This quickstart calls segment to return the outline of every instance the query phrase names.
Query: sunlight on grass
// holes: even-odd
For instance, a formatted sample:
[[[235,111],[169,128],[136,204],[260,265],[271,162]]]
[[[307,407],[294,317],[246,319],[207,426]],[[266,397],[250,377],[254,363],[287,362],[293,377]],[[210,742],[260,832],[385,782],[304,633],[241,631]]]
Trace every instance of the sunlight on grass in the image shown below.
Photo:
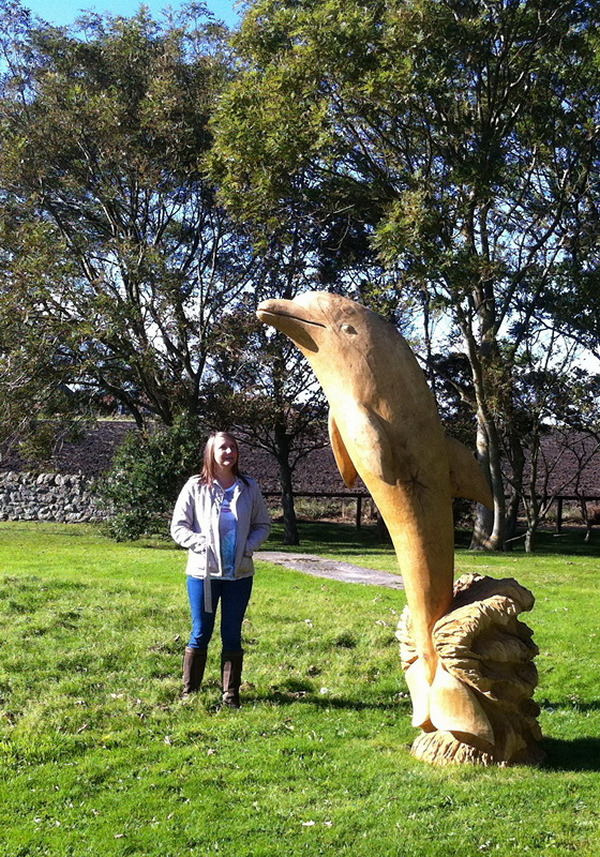
[[[161,541],[113,544],[92,527],[42,524],[0,524],[0,610],[4,632],[0,641],[0,853],[3,857],[111,855],[260,857],[264,855],[425,855],[596,855],[600,850],[600,704],[598,697],[596,554],[561,545],[558,553],[488,555],[457,551],[457,572],[476,571],[496,577],[514,577],[534,592],[537,605],[526,619],[540,648],[538,692],[548,763],[541,769],[434,769],[414,760],[408,751],[415,735],[394,633],[405,600],[402,591],[325,581],[260,561],[253,598],[245,624],[246,664],[242,711],[219,710],[218,642],[211,647],[204,688],[191,700],[179,700],[181,657],[188,630],[182,552]],[[306,525],[301,549],[398,573],[394,552],[375,543],[372,532],[346,527]],[[281,549],[277,527],[268,547]]]

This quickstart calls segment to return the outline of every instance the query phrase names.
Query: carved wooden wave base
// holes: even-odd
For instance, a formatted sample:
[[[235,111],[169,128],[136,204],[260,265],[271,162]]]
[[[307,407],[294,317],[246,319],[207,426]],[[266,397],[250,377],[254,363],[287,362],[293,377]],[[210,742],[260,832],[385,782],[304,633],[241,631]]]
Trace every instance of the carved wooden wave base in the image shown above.
[[[532,698],[538,679],[534,658],[538,653],[530,628],[518,618],[520,612],[532,610],[534,599],[532,593],[512,579],[499,580],[474,574],[462,575],[454,586],[454,597],[450,610],[434,625],[433,638],[439,660],[433,683],[425,687],[416,685],[409,679],[412,666],[417,673],[417,655],[412,641],[410,609],[405,608],[398,626],[401,659],[413,701],[413,724],[423,729],[412,745],[412,753],[418,758],[436,765],[459,764],[498,765],[523,764],[540,764],[545,756],[538,743],[541,738],[541,731],[537,721],[539,707]],[[452,729],[453,722],[464,725],[467,721],[473,724],[468,732]],[[465,697],[470,711],[465,715]],[[459,682],[461,694],[454,692]],[[453,704],[461,709],[453,712]]]

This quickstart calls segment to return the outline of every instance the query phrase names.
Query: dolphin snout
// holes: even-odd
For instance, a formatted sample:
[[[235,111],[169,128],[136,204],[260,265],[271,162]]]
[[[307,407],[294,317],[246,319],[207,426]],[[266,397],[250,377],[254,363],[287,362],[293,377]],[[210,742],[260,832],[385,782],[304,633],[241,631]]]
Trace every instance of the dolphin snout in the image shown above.
[[[258,307],[256,313],[259,320],[274,327],[286,335],[299,347],[303,350],[314,352],[318,351],[318,346],[311,334],[310,329],[325,328],[324,324],[312,318],[306,310],[292,301],[283,300],[266,300],[261,302]]]
[[[301,306],[297,305],[294,301],[281,299],[282,300],[269,299],[261,302],[258,306],[256,313],[258,318],[268,323],[273,324],[272,318],[283,318],[307,325],[326,328],[325,324],[317,320]]]
[[[277,314],[276,309],[276,301],[271,299],[267,299],[260,302],[257,308],[256,314],[260,320],[266,320],[265,316],[268,316]]]

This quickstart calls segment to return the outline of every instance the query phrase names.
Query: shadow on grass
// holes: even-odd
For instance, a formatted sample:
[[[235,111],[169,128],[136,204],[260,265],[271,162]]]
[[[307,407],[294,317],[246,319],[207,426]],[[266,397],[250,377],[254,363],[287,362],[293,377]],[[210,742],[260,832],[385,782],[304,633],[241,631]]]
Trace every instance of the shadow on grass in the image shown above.
[[[587,736],[582,738],[567,739],[543,738],[541,744],[548,758],[543,766],[547,769],[565,771],[581,771],[588,770],[600,772],[600,737]],[[600,711],[600,701],[585,702],[575,698],[567,700],[555,701],[544,700],[540,702],[541,709],[552,712],[559,710],[580,715],[586,715]]]
[[[550,770],[575,772],[580,771],[600,771],[600,738],[594,737],[586,737],[570,740],[544,738],[541,743],[541,747],[546,752],[547,757],[543,767]]]
[[[402,700],[398,702],[394,701],[366,701],[341,697],[333,697],[326,695],[317,695],[313,693],[297,692],[275,691],[265,695],[254,695],[247,690],[243,695],[244,701],[248,704],[267,704],[282,707],[298,703],[307,703],[323,709],[330,709],[353,711],[368,711],[391,712],[395,713],[400,717],[410,716],[411,707],[409,703]]]
[[[559,709],[565,711],[588,714],[587,713],[600,711],[600,701],[596,700],[591,702],[583,702],[575,696],[568,700],[554,702],[544,699],[538,702],[542,710],[546,710],[552,712]]]

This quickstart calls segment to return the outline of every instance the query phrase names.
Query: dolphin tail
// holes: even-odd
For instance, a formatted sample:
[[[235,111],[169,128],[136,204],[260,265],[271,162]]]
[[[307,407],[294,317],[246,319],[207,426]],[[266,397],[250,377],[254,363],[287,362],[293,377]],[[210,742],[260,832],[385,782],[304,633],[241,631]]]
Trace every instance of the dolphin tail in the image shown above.
[[[405,679],[408,686],[413,708],[412,721],[413,726],[430,732],[433,728],[430,718],[430,696],[431,686],[427,678],[422,659],[416,658],[405,671]]]
[[[450,674],[440,661],[432,684],[429,703],[430,707],[430,718],[433,725],[440,731],[459,733],[482,740],[493,746],[495,742],[494,733],[490,722],[473,690],[456,677]]]
[[[464,498],[474,500],[490,509],[494,508],[494,499],[486,476],[475,456],[467,447],[454,438],[446,437],[446,443],[448,455],[452,496],[458,498]]]
[[[427,732],[436,730],[468,736],[493,746],[495,742],[494,734],[490,721],[472,689],[447,671],[441,662],[438,663],[433,683],[429,685],[421,658],[417,659],[406,670],[405,677],[409,690],[413,707],[412,725]]]

